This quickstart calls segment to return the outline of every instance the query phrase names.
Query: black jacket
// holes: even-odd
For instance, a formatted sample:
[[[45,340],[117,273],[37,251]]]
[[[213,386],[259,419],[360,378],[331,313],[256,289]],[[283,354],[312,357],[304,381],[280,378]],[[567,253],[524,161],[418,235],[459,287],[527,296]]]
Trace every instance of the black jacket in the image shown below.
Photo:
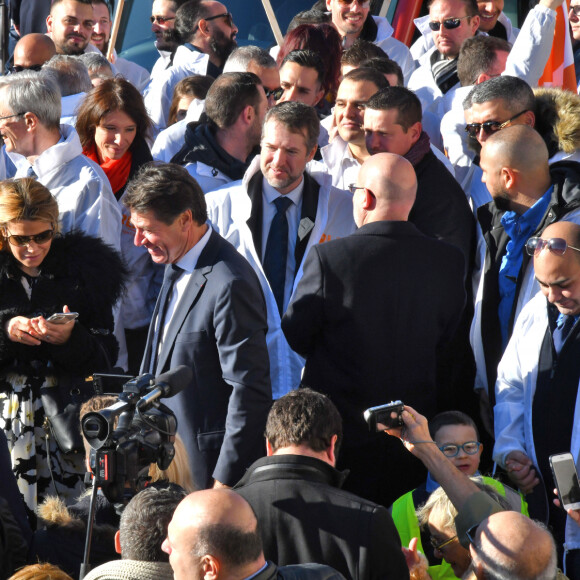
[[[234,489],[250,503],[259,520],[266,558],[283,565],[313,562],[329,565],[339,571],[347,578],[358,580],[407,579],[409,575],[401,549],[400,540],[391,517],[385,508],[340,489],[346,475],[318,459],[300,455],[277,455],[260,459],[254,463]]]
[[[503,354],[498,308],[500,299],[498,279],[500,267],[509,239],[500,220],[506,211],[498,209],[493,201],[478,208],[477,216],[486,244],[486,255],[482,275],[483,291],[481,311],[481,334],[484,351],[489,395],[491,406],[495,401],[495,384],[497,377],[497,367]],[[575,162],[564,162],[554,163],[550,168],[551,179],[554,187],[548,207],[533,235],[539,236],[547,226],[562,219],[566,214],[580,207],[580,165]],[[519,292],[530,259],[524,248],[522,265],[517,278],[516,293],[509,323],[509,335],[512,332]]]
[[[344,580],[343,576],[331,568],[326,566],[314,564],[279,567],[271,562],[267,562],[267,567],[252,579],[255,580]]]
[[[52,362],[57,373],[70,374],[85,376],[97,370],[108,370],[108,365],[97,341],[103,346],[112,364],[116,361],[118,348],[116,339],[113,334],[113,319],[112,308],[122,292],[125,269],[118,253],[99,239],[80,233],[71,233],[53,239],[51,247],[40,268],[40,274],[33,285],[30,300],[21,282],[22,273],[10,251],[0,252],[0,294],[2,298],[0,308],[0,371],[18,362],[17,369],[25,373],[30,371],[28,366],[31,361]],[[7,320],[19,315],[30,317],[41,315],[48,317],[54,313],[61,312],[66,303],[71,311],[80,313],[68,342],[62,345],[43,343],[39,346],[31,346],[11,341],[4,330]]]

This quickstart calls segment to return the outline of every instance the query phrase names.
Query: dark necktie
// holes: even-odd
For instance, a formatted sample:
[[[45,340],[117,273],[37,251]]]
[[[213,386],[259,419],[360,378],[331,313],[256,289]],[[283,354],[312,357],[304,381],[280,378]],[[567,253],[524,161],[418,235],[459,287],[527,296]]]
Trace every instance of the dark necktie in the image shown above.
[[[154,313],[153,319],[155,324],[155,330],[153,339],[151,345],[152,350],[150,358],[149,373],[154,374],[162,335],[168,306],[171,299],[174,284],[183,272],[183,269],[173,263],[165,268],[163,283],[160,292],[159,299],[157,303],[156,314]]]
[[[571,315],[563,315],[562,319],[555,329],[554,329],[553,333],[553,337],[554,347],[558,355],[561,350],[575,323],[575,317]]]
[[[267,241],[263,264],[264,271],[272,289],[278,308],[280,315],[282,315],[283,309],[286,269],[288,246],[288,233],[289,229],[286,213],[293,201],[285,196],[281,196],[274,200],[277,211],[271,223]]]

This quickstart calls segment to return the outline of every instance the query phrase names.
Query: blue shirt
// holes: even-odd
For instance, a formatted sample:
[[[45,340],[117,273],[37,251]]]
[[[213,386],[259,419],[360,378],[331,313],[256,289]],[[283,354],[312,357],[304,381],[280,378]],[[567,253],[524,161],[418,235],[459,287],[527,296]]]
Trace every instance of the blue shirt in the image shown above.
[[[547,210],[553,189],[552,185],[543,196],[530,208],[524,214],[520,215],[512,211],[507,212],[501,217],[501,222],[510,240],[507,245],[506,253],[502,258],[498,280],[500,299],[498,310],[503,349],[505,349],[509,336],[509,323],[515,299],[517,279],[522,266],[524,246],[526,242],[536,230]]]

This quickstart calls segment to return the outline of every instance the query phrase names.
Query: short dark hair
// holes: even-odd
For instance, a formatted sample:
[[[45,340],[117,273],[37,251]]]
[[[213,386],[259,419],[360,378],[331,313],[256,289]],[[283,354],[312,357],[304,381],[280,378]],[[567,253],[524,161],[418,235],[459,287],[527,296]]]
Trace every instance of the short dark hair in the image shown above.
[[[366,105],[366,109],[381,110],[396,109],[398,113],[397,118],[397,123],[401,125],[406,132],[413,124],[422,121],[422,110],[420,101],[413,91],[403,87],[395,86],[381,90],[370,98]]]
[[[480,74],[488,72],[495,64],[497,60],[497,51],[502,51],[509,52],[512,45],[505,40],[497,37],[489,36],[477,35],[467,39],[462,43],[457,61],[457,71],[461,86],[467,86],[475,84],[477,79]]]
[[[404,86],[404,76],[401,68],[397,62],[389,58],[374,57],[366,60],[360,63],[360,67],[371,68],[378,71],[384,75],[389,74],[394,74],[397,78],[397,86]]]
[[[115,77],[104,81],[88,93],[80,105],[77,114],[76,127],[83,149],[87,149],[94,145],[95,130],[105,116],[112,112],[121,111],[131,118],[136,126],[136,138],[145,139],[149,136],[152,124],[145,107],[143,98],[133,84],[121,77]],[[136,139],[131,143],[131,149],[137,146]]]
[[[503,100],[507,109],[515,113],[525,110],[535,111],[535,97],[531,88],[527,82],[517,77],[506,75],[501,76],[492,78],[483,83],[475,86],[466,98],[464,102],[464,108],[467,102],[469,107],[473,104],[481,104],[492,100],[499,99]]]
[[[293,17],[288,26],[286,33],[287,34],[299,26],[305,24],[330,24],[332,19],[331,14],[317,9],[311,8],[311,9],[300,12]]]
[[[184,44],[191,41],[195,34],[194,30],[197,28],[199,21],[208,15],[209,9],[203,0],[189,0],[177,8],[171,40],[175,41],[179,44]]]
[[[341,58],[341,65],[347,64],[356,67],[360,66],[362,62],[372,58],[388,58],[388,56],[384,50],[372,42],[360,38],[355,40],[351,47],[344,51]]]
[[[361,67],[350,71],[343,77],[343,81],[348,80],[355,82],[361,82],[365,81],[373,83],[377,88],[377,90],[381,90],[390,86],[389,82],[382,73],[376,70],[368,67]]]
[[[274,402],[267,419],[266,428],[266,437],[274,451],[289,446],[306,445],[314,451],[325,451],[330,447],[333,436],[338,436],[334,451],[337,453],[342,440],[342,419],[336,407],[328,397],[302,385],[299,389],[291,391]]]
[[[287,101],[278,104],[271,108],[265,116],[264,125],[272,118],[284,125],[290,132],[303,134],[306,129],[306,146],[308,151],[312,150],[317,144],[320,131],[320,122],[315,109],[310,106],[300,102],[291,101]]]
[[[184,489],[177,484],[167,483],[162,485],[152,484],[141,491],[131,499],[125,508],[121,516],[119,529],[122,559],[152,562],[168,562],[168,555],[160,548],[167,535],[167,528],[177,506],[187,495]]]
[[[255,561],[260,557],[263,549],[259,524],[257,523],[255,530],[247,532],[231,524],[214,524],[204,525],[199,528],[195,544],[192,551],[198,558],[208,554],[214,555],[229,568],[236,568]]]
[[[64,1],[65,0],[53,0],[50,7],[50,14],[52,14],[52,12],[53,8]],[[86,5],[91,5],[92,7],[92,0],[72,0],[75,2]]]
[[[109,17],[111,17],[112,11],[111,12],[111,7],[108,1],[109,0],[91,0],[91,4],[94,6],[95,5],[104,5],[107,7],[109,15]]]
[[[261,81],[256,74],[248,72],[232,72],[221,74],[214,82],[207,93],[205,104],[205,113],[212,124],[221,129],[233,126],[246,106],[251,106],[257,111],[261,98],[260,91]]]
[[[195,179],[190,175],[186,169],[176,164],[155,162],[151,162],[144,165],[137,174],[128,184],[123,200],[126,207],[138,213],[153,212],[155,218],[170,226],[177,217],[187,210],[191,210],[194,221],[200,226],[207,221],[207,207],[203,191]]]
[[[466,15],[471,17],[475,16],[479,14],[479,12],[477,4],[477,0],[459,0],[465,5],[466,11]],[[429,0],[428,5],[428,9],[429,11],[434,2],[439,0]]]
[[[432,438],[435,439],[436,433],[443,427],[453,425],[461,425],[471,427],[474,429],[477,438],[479,441],[479,431],[473,419],[463,412],[456,410],[450,410],[438,414],[429,421],[429,431]]]
[[[312,50],[304,49],[298,49],[290,52],[285,56],[280,65],[280,69],[288,62],[295,63],[302,67],[312,68],[317,71],[317,80],[322,84],[324,83],[325,73],[325,68],[324,63],[320,55]]]

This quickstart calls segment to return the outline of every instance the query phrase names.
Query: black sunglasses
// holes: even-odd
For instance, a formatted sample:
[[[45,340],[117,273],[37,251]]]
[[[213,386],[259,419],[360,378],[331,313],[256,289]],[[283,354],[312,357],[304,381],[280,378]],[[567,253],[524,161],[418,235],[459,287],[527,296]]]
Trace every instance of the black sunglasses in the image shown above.
[[[267,98],[273,97],[275,101],[279,100],[284,92],[284,88],[279,87],[275,89],[270,89],[264,88],[265,92]]]
[[[221,18],[225,18],[225,22],[228,27],[232,28],[233,24],[233,17],[231,13],[227,12],[228,13],[224,13],[205,18],[200,19],[201,22],[201,20],[205,20],[206,22],[217,19]],[[196,32],[199,28],[199,24],[193,29],[192,34]]]
[[[494,121],[489,121],[482,123],[470,123],[465,126],[465,130],[471,138],[476,138],[481,129],[488,136],[506,127],[514,120],[518,117],[529,111],[527,109],[520,112],[504,122]]]
[[[429,26],[432,31],[439,31],[442,23],[444,28],[448,30],[457,29],[460,25],[462,20],[466,18],[471,18],[468,15],[463,17],[457,18],[450,18],[446,19],[441,22],[437,21],[430,21]]]
[[[8,240],[11,245],[18,246],[28,246],[32,242],[40,245],[46,243],[52,239],[54,235],[54,230],[50,229],[37,234],[28,236],[20,235],[12,235],[5,229],[5,236]]]
[[[155,15],[156,16],[151,15],[150,20],[152,24],[156,22],[161,25],[163,25],[169,21],[175,20],[175,17],[167,17]]]
[[[26,67],[19,65],[13,65],[9,67],[9,73],[13,74],[16,73],[21,72],[25,70],[39,71],[43,68],[41,64],[35,64],[30,66]]]
[[[568,248],[580,252],[580,249],[569,245],[564,238],[552,238],[548,240],[537,237],[532,237],[526,241],[526,250],[529,256],[539,255],[543,249],[546,248],[552,253],[559,256],[563,256]]]

